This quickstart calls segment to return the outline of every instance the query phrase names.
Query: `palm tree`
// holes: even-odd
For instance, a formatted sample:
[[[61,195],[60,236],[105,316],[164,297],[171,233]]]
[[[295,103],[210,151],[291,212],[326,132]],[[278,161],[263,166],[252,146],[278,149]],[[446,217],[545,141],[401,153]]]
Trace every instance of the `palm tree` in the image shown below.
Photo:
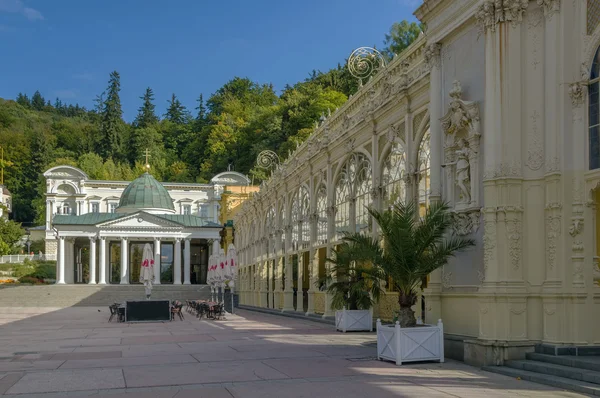
[[[327,292],[332,295],[331,307],[335,310],[340,310],[344,307],[349,310],[368,310],[378,301],[382,292],[380,280],[385,277],[381,268],[375,267],[371,267],[370,263],[366,263],[362,261],[355,261],[359,247],[355,244],[351,242],[342,242],[333,252],[334,256],[326,260],[333,265],[327,276],[318,281],[318,284],[327,283]]]
[[[449,258],[456,253],[475,245],[474,240],[455,236],[450,233],[453,222],[450,212],[450,207],[445,203],[438,203],[430,205],[423,218],[418,216],[417,207],[414,203],[400,204],[393,205],[390,210],[378,211],[370,208],[369,212],[380,227],[380,238],[376,239],[357,233],[346,235],[342,240],[353,247],[352,254],[357,262],[370,262],[392,280],[393,287],[398,291],[398,300],[400,307],[398,319],[402,328],[416,325],[414,311],[410,308],[417,302],[417,292],[422,282],[430,273],[446,264]]]

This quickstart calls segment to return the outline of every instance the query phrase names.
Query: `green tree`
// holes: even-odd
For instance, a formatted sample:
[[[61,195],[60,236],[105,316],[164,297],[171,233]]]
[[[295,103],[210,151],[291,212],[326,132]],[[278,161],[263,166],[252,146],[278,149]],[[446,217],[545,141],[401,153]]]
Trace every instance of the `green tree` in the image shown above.
[[[403,21],[394,23],[390,29],[389,33],[385,35],[384,43],[386,46],[383,51],[390,59],[394,57],[395,54],[399,54],[414,42],[425,29],[425,25],[421,23],[411,22],[404,20]]]
[[[46,103],[45,99],[43,97],[40,92],[36,90],[36,91],[33,95],[31,101],[32,108],[36,110],[40,111],[44,110]]]
[[[165,118],[171,122],[177,124],[184,124],[186,121],[187,112],[186,109],[176,97],[176,96],[173,92],[171,100],[168,100],[169,105],[165,114]]]
[[[105,99],[102,103],[101,116],[101,133],[102,139],[100,143],[100,149],[101,153],[104,158],[119,158],[121,155],[121,148],[124,130],[124,126],[122,118],[122,111],[119,93],[120,91],[120,76],[117,71],[113,71],[110,75],[108,86]]]
[[[0,255],[12,254],[16,252],[18,248],[18,244],[21,239],[24,236],[25,232],[20,223],[15,222],[2,217],[0,217]]]
[[[154,96],[153,91],[149,86],[142,97],[139,98],[143,100],[142,106],[138,110],[138,114],[133,124],[135,127],[142,128],[150,126],[158,122],[158,118],[155,113],[155,105],[153,104]]]
[[[78,167],[88,175],[92,179],[100,179],[102,176],[103,161],[101,156],[97,154],[92,152],[88,152],[80,156],[78,160]]]
[[[144,158],[145,150],[148,149],[151,157],[149,160],[152,165],[159,159],[163,157],[163,148],[161,135],[153,125],[152,127],[138,128],[133,130],[131,136],[129,148],[130,150],[129,158],[131,163],[134,164],[138,161],[142,161]]]
[[[19,93],[17,97],[16,102],[20,105],[26,108],[30,108],[31,106],[31,102],[27,95],[22,93]]]
[[[401,327],[409,327],[417,324],[412,308],[416,302],[418,289],[429,274],[447,263],[450,257],[475,245],[474,240],[452,235],[453,220],[450,213],[450,207],[444,203],[431,204],[423,218],[419,217],[416,206],[412,201],[406,204],[399,203],[389,210],[381,211],[369,209],[370,214],[378,224],[381,232],[378,239],[359,233],[348,234],[343,237],[343,241],[353,246],[352,257],[358,263],[371,263],[374,267],[378,267],[386,277],[391,279],[393,287],[398,291],[399,319]]]

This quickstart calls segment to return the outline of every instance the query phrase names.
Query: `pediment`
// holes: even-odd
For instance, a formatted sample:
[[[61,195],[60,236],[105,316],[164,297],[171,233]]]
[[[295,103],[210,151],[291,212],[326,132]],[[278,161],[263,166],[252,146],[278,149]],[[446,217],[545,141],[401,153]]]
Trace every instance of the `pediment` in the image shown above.
[[[184,199],[179,199],[178,202],[193,202],[193,199],[187,198],[182,198]]]
[[[51,168],[44,173],[44,177],[48,179],[54,179],[83,180],[87,180],[90,178],[83,171],[75,167],[70,166],[66,165],[62,165]]]
[[[129,215],[116,219],[96,225],[99,227],[111,229],[182,229],[184,225],[144,212],[140,212]]]
[[[96,195],[92,195],[85,198],[88,200],[100,200],[103,198],[101,197]]]
[[[110,196],[108,197],[107,197],[103,200],[108,200],[106,201],[113,200],[120,200],[120,197],[114,196]]]

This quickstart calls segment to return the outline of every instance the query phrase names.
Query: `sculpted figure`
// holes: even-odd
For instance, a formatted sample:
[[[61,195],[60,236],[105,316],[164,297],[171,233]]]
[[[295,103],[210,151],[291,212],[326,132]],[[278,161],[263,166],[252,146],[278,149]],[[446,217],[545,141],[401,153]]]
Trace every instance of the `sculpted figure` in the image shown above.
[[[456,182],[461,191],[462,202],[467,203],[471,203],[470,186],[470,164],[469,162],[470,150],[468,142],[464,139],[460,139],[457,144],[459,148],[456,152],[457,157],[456,168]]]

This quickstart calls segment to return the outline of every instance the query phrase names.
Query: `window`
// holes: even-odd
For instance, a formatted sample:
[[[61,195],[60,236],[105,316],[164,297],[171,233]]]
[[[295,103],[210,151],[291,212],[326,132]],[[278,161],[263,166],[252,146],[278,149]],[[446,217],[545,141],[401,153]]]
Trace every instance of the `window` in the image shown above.
[[[328,217],[327,212],[327,191],[325,185],[321,185],[317,192],[316,202],[317,212],[317,244],[319,245],[328,243],[327,242]]]
[[[365,155],[355,153],[351,155],[342,168],[336,185],[335,196],[336,209],[335,224],[336,240],[340,240],[344,232],[367,232],[371,230],[371,221],[367,209],[371,204],[371,191],[372,187],[371,166],[369,161]]]
[[[418,153],[418,194],[419,212],[421,216],[424,216],[426,210],[429,204],[430,188],[430,131],[427,129],[421,140]]]
[[[183,213],[185,215],[191,215],[191,205],[183,205],[183,209],[182,207]]]
[[[109,206],[109,212],[112,213],[116,213],[117,203],[110,203]]]
[[[599,88],[600,83],[598,81],[588,86],[589,126],[589,169],[596,169],[600,168],[600,86]],[[600,53],[600,49],[598,49],[593,61],[591,71],[590,80],[592,80],[600,77],[600,65],[599,61]]]
[[[91,212],[94,213],[99,213],[99,203],[92,203],[91,206]]]
[[[199,206],[199,216],[202,218],[208,218],[208,206],[204,204],[200,205]]]
[[[67,204],[63,204],[62,214],[66,215],[70,215],[71,213],[71,209],[69,205]],[[60,212],[59,213],[60,215]]]

